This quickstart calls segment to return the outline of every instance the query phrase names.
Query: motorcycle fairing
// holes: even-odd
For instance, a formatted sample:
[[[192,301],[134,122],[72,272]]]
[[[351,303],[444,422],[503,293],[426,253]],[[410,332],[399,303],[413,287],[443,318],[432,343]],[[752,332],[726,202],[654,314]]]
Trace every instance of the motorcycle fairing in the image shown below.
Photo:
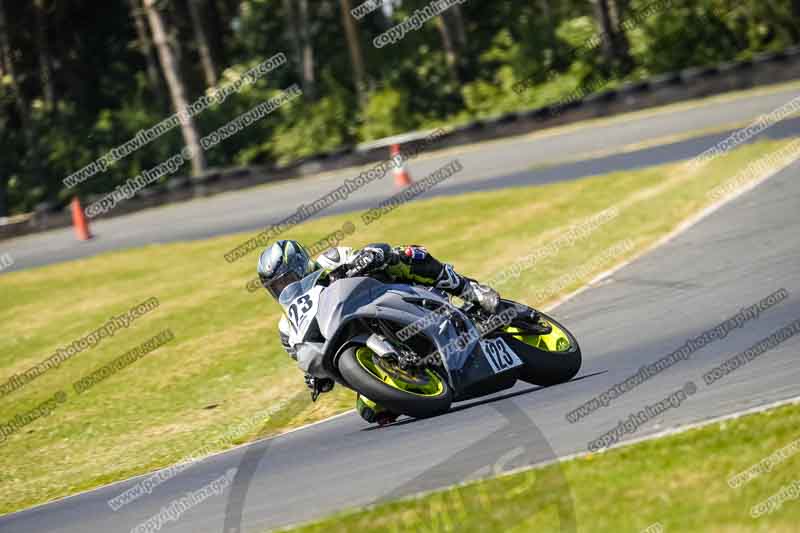
[[[352,321],[378,318],[405,326],[429,317],[430,310],[414,304],[415,299],[433,301],[441,305],[449,305],[449,298],[433,289],[413,285],[384,283],[369,277],[357,277],[338,280],[327,287],[316,284],[323,272],[317,271],[285,288],[279,299],[291,325],[290,344],[296,348],[298,366],[304,371],[316,376],[336,378],[334,357],[342,344],[336,337]],[[471,319],[455,308],[452,316],[444,316],[421,328],[420,332],[432,341],[447,373],[446,378],[457,397],[472,397],[512,386],[516,378],[515,373],[510,371],[497,373],[491,366],[483,349],[479,332]]]

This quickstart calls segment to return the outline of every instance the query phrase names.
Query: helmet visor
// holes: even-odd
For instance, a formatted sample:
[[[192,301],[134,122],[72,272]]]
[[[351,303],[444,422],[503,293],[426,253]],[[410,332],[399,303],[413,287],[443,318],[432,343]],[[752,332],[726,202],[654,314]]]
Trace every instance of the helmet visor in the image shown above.
[[[276,300],[278,299],[282,291],[290,284],[300,280],[301,278],[298,274],[292,271],[287,272],[282,274],[265,283],[265,287]]]

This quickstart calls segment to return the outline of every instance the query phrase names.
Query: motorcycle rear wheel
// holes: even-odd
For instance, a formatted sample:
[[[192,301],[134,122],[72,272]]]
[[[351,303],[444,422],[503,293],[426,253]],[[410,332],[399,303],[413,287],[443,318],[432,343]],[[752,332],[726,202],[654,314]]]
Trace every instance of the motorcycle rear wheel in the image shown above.
[[[387,360],[380,358],[366,346],[354,346],[344,350],[338,361],[338,368],[343,378],[351,388],[392,412],[418,418],[426,418],[439,415],[448,411],[452,402],[452,392],[447,382],[436,372],[430,369],[425,369],[420,373],[415,374],[401,369]]]

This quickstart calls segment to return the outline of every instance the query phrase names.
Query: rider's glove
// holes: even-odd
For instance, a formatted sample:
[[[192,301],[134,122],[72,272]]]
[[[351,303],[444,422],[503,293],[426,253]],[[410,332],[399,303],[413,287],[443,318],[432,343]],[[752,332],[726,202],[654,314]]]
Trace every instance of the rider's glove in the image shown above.
[[[385,265],[387,259],[386,254],[383,249],[375,247],[366,247],[358,252],[351,263],[352,267],[346,273],[347,277],[351,277],[360,276],[379,269]]]

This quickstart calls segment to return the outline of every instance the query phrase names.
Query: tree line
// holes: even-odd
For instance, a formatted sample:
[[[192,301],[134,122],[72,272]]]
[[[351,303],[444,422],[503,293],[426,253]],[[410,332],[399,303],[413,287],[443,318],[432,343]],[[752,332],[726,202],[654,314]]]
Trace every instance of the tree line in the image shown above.
[[[181,173],[196,176],[215,168],[252,164],[281,164],[365,140],[559,102],[571,94],[605,88],[660,73],[748,57],[760,52],[780,50],[800,43],[800,0],[325,0],[33,0],[26,2],[0,1],[0,216],[63,206],[74,194],[90,197],[103,194],[187,146],[191,159]],[[175,128],[76,186],[65,186],[65,179],[206,95],[234,83],[258,64],[281,52],[288,61],[197,115],[183,117]],[[201,137],[295,84],[301,87],[303,95],[206,152],[199,145]],[[379,48],[373,44],[374,38],[403,24],[402,38]]]

